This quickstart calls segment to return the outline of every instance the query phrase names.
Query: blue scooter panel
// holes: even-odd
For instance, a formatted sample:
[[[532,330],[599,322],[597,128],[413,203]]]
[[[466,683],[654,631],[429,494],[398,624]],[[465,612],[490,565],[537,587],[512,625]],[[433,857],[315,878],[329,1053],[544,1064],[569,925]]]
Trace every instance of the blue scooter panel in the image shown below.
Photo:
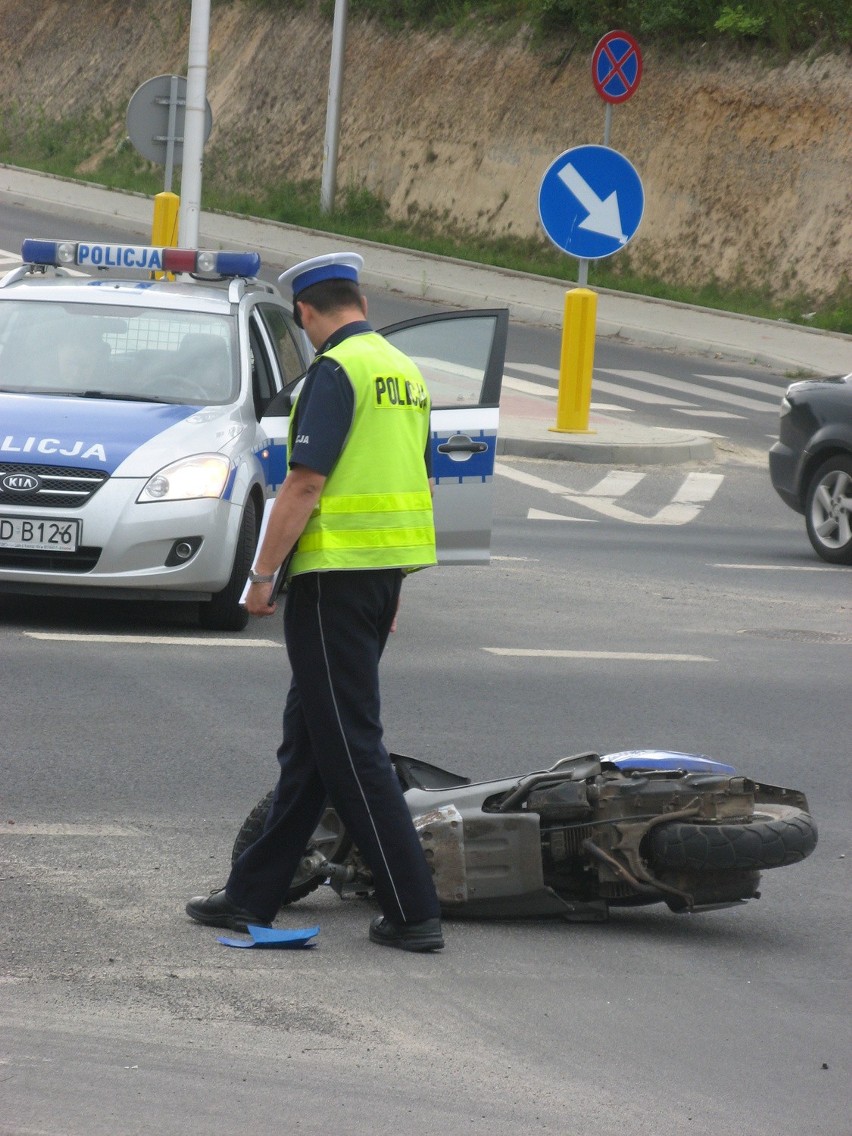
[[[653,771],[651,770],[702,772],[731,776],[736,774],[735,768],[728,764],[716,761],[705,756],[684,753],[676,751],[644,750],[630,750],[604,755],[601,760],[616,765],[621,771]]]

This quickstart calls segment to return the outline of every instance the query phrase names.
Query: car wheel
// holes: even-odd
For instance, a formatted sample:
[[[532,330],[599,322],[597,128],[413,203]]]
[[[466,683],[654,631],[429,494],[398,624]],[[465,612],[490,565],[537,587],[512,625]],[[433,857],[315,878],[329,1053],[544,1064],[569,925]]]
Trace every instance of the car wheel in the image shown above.
[[[209,601],[199,606],[199,622],[202,627],[209,630],[240,631],[246,627],[249,617],[245,608],[239,602],[245,582],[253,561],[257,540],[256,510],[254,500],[249,497],[244,510],[231,574],[226,586]]]
[[[838,564],[852,564],[852,456],[839,454],[830,458],[818,468],[808,487],[805,514],[808,535],[813,547],[820,557],[828,562]]]

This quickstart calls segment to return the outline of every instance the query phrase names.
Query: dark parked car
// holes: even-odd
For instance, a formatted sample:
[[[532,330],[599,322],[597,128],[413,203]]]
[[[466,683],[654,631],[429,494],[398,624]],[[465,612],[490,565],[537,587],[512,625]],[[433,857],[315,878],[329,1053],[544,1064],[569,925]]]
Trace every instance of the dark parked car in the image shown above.
[[[787,505],[805,516],[808,535],[817,554],[832,564],[852,564],[852,374],[798,382],[789,387],[781,404],[779,438],[769,451],[769,465],[772,484]]]

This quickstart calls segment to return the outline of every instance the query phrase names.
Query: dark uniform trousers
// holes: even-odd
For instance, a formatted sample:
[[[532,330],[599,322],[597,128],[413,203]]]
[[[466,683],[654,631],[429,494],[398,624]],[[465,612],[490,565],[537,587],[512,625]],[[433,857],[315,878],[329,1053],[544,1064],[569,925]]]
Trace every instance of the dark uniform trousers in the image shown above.
[[[397,568],[298,574],[291,582],[285,600],[284,629],[292,676],[283,716],[283,739],[278,751],[280,776],[263,835],[235,862],[225,890],[231,899],[265,921],[274,919],[325,806],[330,800],[373,874],[376,896],[385,916],[393,922],[418,922],[440,914],[433,880],[382,738],[378,667],[398,603],[402,574]]]

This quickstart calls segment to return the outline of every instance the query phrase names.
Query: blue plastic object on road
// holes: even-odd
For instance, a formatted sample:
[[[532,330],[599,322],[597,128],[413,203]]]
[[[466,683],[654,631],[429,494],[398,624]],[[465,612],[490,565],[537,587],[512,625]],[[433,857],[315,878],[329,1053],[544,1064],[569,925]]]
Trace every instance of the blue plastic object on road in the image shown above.
[[[301,949],[316,946],[311,941],[320,931],[319,925],[309,928],[289,930],[281,930],[253,925],[248,925],[247,930],[251,938],[247,940],[218,937],[218,942],[226,946],[245,949],[250,948]]]

